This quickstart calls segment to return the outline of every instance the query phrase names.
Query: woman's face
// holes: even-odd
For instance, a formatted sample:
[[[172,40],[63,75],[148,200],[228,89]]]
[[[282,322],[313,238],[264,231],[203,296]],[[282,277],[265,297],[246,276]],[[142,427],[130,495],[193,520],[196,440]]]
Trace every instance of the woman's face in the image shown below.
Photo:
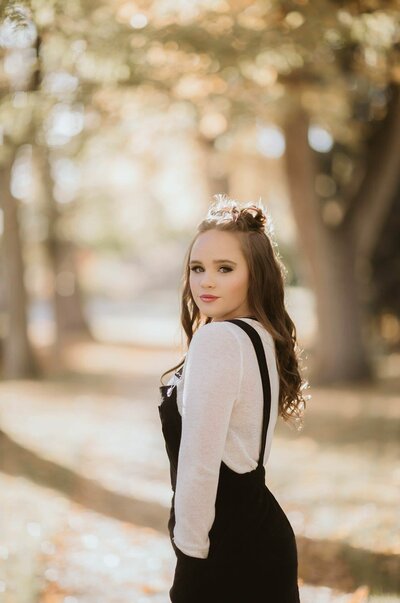
[[[220,231],[214,229],[202,233],[198,236],[192,248],[189,261],[190,271],[190,287],[193,298],[201,313],[215,321],[251,315],[247,303],[247,295],[249,279],[249,274],[247,264],[241,248],[238,236],[230,232]],[[212,301],[203,300],[201,296],[216,296]]]

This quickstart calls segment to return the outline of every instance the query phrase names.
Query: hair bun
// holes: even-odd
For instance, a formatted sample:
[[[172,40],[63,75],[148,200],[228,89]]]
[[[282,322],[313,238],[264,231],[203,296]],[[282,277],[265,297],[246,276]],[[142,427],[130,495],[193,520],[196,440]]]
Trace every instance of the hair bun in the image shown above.
[[[240,217],[244,219],[249,229],[255,231],[260,232],[264,232],[267,224],[267,218],[261,207],[259,207],[252,203],[244,207],[240,211]]]
[[[219,224],[224,222],[236,224],[238,231],[248,231],[259,232],[265,234],[270,234],[272,226],[267,212],[262,205],[251,202],[245,204],[241,204],[224,193],[219,193],[214,196],[214,201],[209,207],[206,220]]]

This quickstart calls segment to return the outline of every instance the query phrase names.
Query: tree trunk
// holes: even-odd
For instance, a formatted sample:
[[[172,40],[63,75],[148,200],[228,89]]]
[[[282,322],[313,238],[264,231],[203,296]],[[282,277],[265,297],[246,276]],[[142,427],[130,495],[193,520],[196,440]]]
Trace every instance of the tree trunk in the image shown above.
[[[366,163],[366,175],[358,193],[352,203],[346,219],[354,221],[355,239],[358,254],[363,258],[369,260],[375,250],[386,219],[399,191],[400,175],[400,85],[392,85],[390,89],[391,97],[386,118],[370,141]]]
[[[381,243],[381,239],[385,224],[389,218],[391,212],[395,211],[395,204],[400,188],[400,86],[391,85],[391,96],[386,117],[369,141],[366,162],[365,176],[359,190],[349,204],[349,209],[344,219],[352,222],[359,270],[359,284],[363,300],[372,308],[377,295],[377,284],[373,279],[373,260],[375,252]]]
[[[5,301],[7,313],[7,321],[3,352],[3,377],[8,379],[23,378],[30,378],[37,375],[39,371],[28,336],[27,303],[27,295],[24,282],[24,268],[18,217],[18,211],[19,201],[12,196],[10,187],[11,181],[12,160],[8,164],[0,167],[0,190],[4,220],[4,229],[2,242],[3,252],[3,270]]]
[[[76,259],[75,255],[76,251],[73,242],[61,238],[58,231],[61,218],[60,212],[53,197],[53,181],[50,173],[48,151],[47,149],[37,149],[37,165],[40,172],[47,209],[48,217],[48,235],[46,243],[49,259],[53,272],[53,303],[56,329],[55,333],[54,351],[57,362],[59,365],[61,346],[71,334],[92,338],[83,310],[82,295],[77,274]]]
[[[54,297],[57,331],[60,341],[64,341],[69,335],[78,335],[87,338],[92,338],[83,309],[83,305],[82,294],[77,274],[76,255],[75,245],[70,241],[63,241],[57,240],[53,242],[53,259],[55,274],[55,292]]]
[[[308,260],[310,281],[316,295],[317,315],[319,325],[312,366],[312,381],[322,383],[371,379],[372,372],[362,334],[363,317],[355,274],[355,253],[354,234],[351,223],[346,222],[336,227],[330,227],[324,223],[319,202],[314,192],[315,168],[312,152],[308,144],[308,120],[306,114],[300,111],[285,124],[287,174],[293,214],[297,223],[299,241]]]

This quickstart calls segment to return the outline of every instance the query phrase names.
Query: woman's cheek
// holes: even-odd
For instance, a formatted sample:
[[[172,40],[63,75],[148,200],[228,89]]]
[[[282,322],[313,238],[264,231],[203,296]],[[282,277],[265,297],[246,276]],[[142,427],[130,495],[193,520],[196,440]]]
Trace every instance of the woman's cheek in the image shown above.
[[[240,294],[241,286],[240,278],[235,277],[231,279],[230,279],[228,288],[231,295],[235,295],[236,296]]]
[[[241,296],[246,293],[247,289],[247,287],[246,278],[242,275],[237,275],[232,284],[232,291],[235,295],[240,296]]]

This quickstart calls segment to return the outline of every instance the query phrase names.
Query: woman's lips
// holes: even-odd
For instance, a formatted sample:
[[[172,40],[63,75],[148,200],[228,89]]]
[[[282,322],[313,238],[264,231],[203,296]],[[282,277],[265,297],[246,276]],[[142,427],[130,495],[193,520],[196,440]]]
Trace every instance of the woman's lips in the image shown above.
[[[219,298],[215,296],[203,295],[199,297],[201,298],[200,299],[205,302],[210,302],[214,301],[218,299]]]

